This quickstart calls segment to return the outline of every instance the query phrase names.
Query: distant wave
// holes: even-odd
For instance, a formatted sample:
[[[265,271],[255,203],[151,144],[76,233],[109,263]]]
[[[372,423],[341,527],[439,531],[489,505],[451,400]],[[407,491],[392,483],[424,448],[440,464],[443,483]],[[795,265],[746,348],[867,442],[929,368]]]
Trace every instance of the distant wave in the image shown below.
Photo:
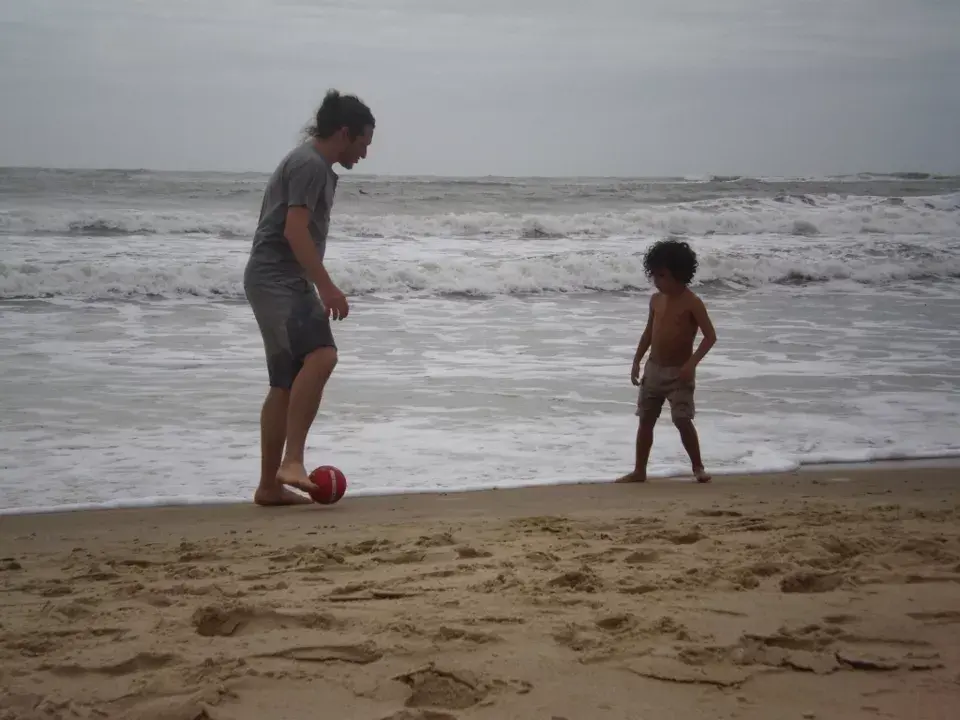
[[[331,270],[346,293],[355,296],[481,296],[648,291],[649,284],[644,275],[641,254],[625,242],[623,252],[598,252],[590,250],[476,262],[463,256],[418,258],[407,260],[370,258],[359,264],[330,259]],[[874,287],[892,283],[947,281],[960,279],[960,254],[942,246],[929,248],[892,244],[881,253],[869,244],[834,257],[824,254],[702,251],[697,283],[701,287],[746,287],[807,285],[843,281]],[[58,298],[109,299],[243,298],[240,267],[210,264],[159,265],[122,256],[104,260],[40,266],[33,264],[0,264],[0,299]]]
[[[340,236],[362,238],[486,237],[524,239],[642,236],[670,233],[699,236],[712,235],[780,234],[797,235],[921,234],[952,235],[960,234],[960,192],[926,197],[850,198],[841,196],[781,195],[774,198],[727,198],[686,203],[638,204],[633,210],[553,214],[478,212],[435,214],[396,214],[369,216],[334,213],[332,232]],[[80,210],[13,209],[0,211],[0,233],[11,235],[49,235],[100,238],[150,236],[201,236],[230,238],[252,238],[257,216],[246,212],[148,211],[115,209]]]

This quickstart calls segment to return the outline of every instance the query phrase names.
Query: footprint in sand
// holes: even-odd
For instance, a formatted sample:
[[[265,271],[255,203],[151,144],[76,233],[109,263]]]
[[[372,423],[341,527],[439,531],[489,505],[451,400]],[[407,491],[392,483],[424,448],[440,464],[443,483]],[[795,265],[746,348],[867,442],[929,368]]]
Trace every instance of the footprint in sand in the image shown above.
[[[442,547],[456,544],[456,540],[451,533],[447,532],[427,536],[422,536],[416,541],[416,545],[420,547]]]
[[[345,545],[341,548],[344,553],[351,555],[361,555],[370,554],[374,552],[390,549],[394,545],[389,540],[374,538],[352,544]]]
[[[616,633],[623,632],[629,629],[635,625],[635,620],[634,616],[628,613],[613,615],[598,619],[596,622],[597,627],[609,632]]]
[[[826,623],[834,625],[844,625],[859,621],[859,617],[855,615],[842,613],[837,614],[827,615],[823,619]]]
[[[581,592],[595,593],[602,589],[602,582],[591,570],[586,569],[579,571],[572,571],[564,573],[547,582],[548,587]]]
[[[103,665],[43,665],[40,669],[61,676],[69,677],[90,674],[99,674],[109,676],[121,676],[141,672],[153,672],[179,660],[178,656],[170,654],[138,653],[132,657],[115,663]]]
[[[798,571],[782,578],[780,584],[781,593],[823,593],[835,590],[842,586],[847,578],[841,573],[821,573],[809,571]]]
[[[651,550],[649,551],[640,551],[634,552],[623,558],[623,562],[630,565],[641,565],[655,562],[660,559],[660,553]]]
[[[382,555],[375,558],[377,562],[400,565],[405,564],[413,564],[423,562],[426,556],[426,552],[410,550],[390,555]]]
[[[405,709],[392,714],[381,719],[383,720],[457,720],[457,716],[449,713],[431,710],[413,710]]]
[[[587,628],[575,623],[570,623],[553,633],[552,638],[559,645],[578,653],[595,653],[599,654],[605,649],[607,642],[604,638],[593,633]]]
[[[660,538],[677,545],[685,545],[694,544],[707,537],[698,528],[694,528],[686,531],[675,530],[673,531],[666,531],[659,534]]]
[[[312,613],[295,614],[246,606],[227,607],[216,605],[199,607],[192,616],[192,623],[197,633],[202,636],[229,636],[254,632],[261,632],[278,629],[300,628],[311,629],[331,629],[338,624],[334,617],[328,614]]]
[[[296,646],[265,654],[256,654],[252,657],[295,660],[302,662],[314,662],[318,663],[341,662],[363,665],[373,663],[382,657],[383,653],[371,643],[362,643],[351,645],[334,645]]]
[[[659,590],[660,587],[651,583],[642,583],[637,585],[629,585],[619,588],[618,592],[627,595],[644,595]]]
[[[541,569],[548,569],[553,568],[560,558],[554,554],[540,551],[534,551],[525,555],[525,559],[529,561],[533,565]]]
[[[460,628],[445,626],[441,626],[433,636],[434,640],[440,642],[462,641],[475,644],[485,644],[499,642],[503,639],[496,634],[476,631],[471,631]]]
[[[954,610],[949,610],[945,611],[921,612],[915,612],[907,613],[907,616],[915,620],[921,621],[927,624],[947,624],[960,623],[960,611]]]
[[[487,558],[493,556],[490,552],[473,548],[469,546],[461,546],[456,549],[457,554],[459,559],[474,559]]]
[[[721,517],[728,517],[737,518],[742,517],[742,513],[737,511],[722,509],[695,509],[697,510],[692,510],[687,513],[689,516],[696,517],[716,518]]]
[[[488,691],[478,679],[467,673],[442,670],[431,664],[423,668],[394,678],[410,687],[412,692],[405,705],[414,708],[434,707],[448,709],[464,709],[474,706],[486,697]]]
[[[95,611],[91,605],[99,604],[100,600],[81,600],[79,599],[51,607],[48,612],[54,616],[67,620],[76,620],[93,615]]]

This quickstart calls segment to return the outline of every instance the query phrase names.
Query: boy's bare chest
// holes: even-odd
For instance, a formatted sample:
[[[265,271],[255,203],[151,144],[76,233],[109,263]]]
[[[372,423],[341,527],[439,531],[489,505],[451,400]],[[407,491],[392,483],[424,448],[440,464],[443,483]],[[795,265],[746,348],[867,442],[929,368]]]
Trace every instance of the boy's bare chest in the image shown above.
[[[654,321],[654,329],[657,334],[672,335],[677,335],[696,332],[692,313],[686,304],[661,302],[655,306]]]

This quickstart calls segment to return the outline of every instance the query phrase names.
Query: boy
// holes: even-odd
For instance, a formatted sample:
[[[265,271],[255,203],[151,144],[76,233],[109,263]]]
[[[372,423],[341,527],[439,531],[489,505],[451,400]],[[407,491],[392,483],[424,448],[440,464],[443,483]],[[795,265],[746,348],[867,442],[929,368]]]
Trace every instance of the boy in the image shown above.
[[[667,239],[656,243],[648,249],[644,261],[645,274],[652,279],[658,292],[651,297],[646,327],[640,339],[632,365],[631,378],[633,385],[640,387],[636,415],[640,418],[636,441],[636,463],[633,471],[619,478],[616,482],[644,482],[654,429],[665,400],[669,400],[672,420],[679,431],[682,443],[691,460],[693,472],[698,482],[709,482],[711,478],[705,471],[700,454],[698,435],[693,423],[695,376],[696,367],[716,341],[716,334],[703,302],[688,287],[698,267],[696,254],[685,241]],[[693,344],[698,329],[704,335],[697,349],[693,352]],[[641,360],[649,348],[651,355],[640,376]]]

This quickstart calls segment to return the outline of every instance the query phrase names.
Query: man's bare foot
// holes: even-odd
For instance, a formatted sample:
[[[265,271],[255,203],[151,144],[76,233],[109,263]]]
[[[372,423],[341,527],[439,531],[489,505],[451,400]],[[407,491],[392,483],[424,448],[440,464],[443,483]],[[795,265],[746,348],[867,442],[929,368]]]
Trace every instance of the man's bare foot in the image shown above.
[[[712,478],[710,474],[707,473],[703,467],[698,468],[694,468],[694,474],[698,483],[706,483],[710,482]]]
[[[289,489],[279,485],[273,488],[258,487],[255,493],[254,501],[257,505],[264,506],[281,506],[303,504],[312,504],[313,500]]]
[[[646,481],[645,472],[641,472],[633,471],[622,476],[616,479],[615,483],[642,483]]]
[[[301,490],[309,495],[317,490],[317,487],[311,482],[303,464],[292,462],[285,462],[281,464],[276,476],[279,483]]]

